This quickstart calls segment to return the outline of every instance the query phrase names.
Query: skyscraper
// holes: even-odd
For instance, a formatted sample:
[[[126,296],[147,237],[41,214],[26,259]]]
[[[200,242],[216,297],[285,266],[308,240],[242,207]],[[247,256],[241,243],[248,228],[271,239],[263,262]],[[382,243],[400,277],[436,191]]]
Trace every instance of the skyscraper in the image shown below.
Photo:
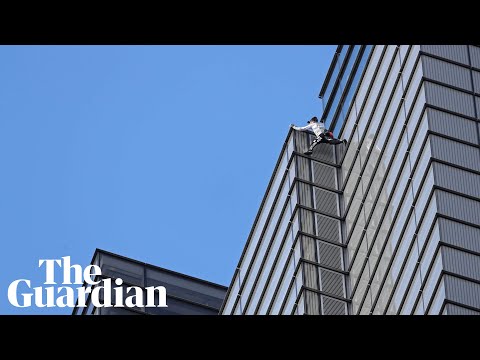
[[[303,154],[314,136],[290,129],[221,309],[221,314],[480,314],[480,46],[425,45],[343,46],[338,47],[320,93],[323,119],[337,137],[348,139],[347,145],[318,145],[311,157]]]

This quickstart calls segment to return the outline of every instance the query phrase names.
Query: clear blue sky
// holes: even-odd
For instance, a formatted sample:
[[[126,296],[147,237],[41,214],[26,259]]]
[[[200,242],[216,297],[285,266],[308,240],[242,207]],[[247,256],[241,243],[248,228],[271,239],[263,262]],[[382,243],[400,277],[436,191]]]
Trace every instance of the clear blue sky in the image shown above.
[[[42,286],[45,273],[38,266],[38,260],[71,256],[73,263],[88,265],[95,249],[99,248],[228,286],[252,225],[289,127],[290,123],[302,124],[313,115],[321,115],[321,104],[318,95],[336,46],[0,46],[0,264],[0,314],[70,314],[71,308],[17,309],[8,303],[7,288],[14,279],[32,279],[32,286]]]

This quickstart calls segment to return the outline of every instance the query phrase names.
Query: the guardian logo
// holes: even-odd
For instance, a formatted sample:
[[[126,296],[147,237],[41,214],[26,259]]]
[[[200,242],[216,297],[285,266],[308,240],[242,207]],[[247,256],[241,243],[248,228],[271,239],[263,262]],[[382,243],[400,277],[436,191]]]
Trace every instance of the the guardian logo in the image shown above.
[[[146,304],[144,297],[144,292],[141,287],[133,286],[126,287],[126,299],[124,295],[123,280],[119,278],[115,279],[116,287],[112,287],[112,279],[94,280],[101,275],[101,268],[96,265],[89,265],[83,271],[80,265],[70,263],[70,255],[59,259],[39,259],[39,267],[45,266],[45,280],[44,285],[52,285],[44,287],[31,287],[31,280],[21,279],[13,281],[8,288],[8,300],[13,306],[23,308],[32,306],[32,302],[38,307],[86,307],[86,300],[90,294],[92,304],[96,307],[167,307],[166,298],[166,288],[162,286],[152,287],[146,287]],[[56,270],[56,265],[62,269],[63,280],[60,285],[81,285],[75,289],[71,286],[59,286],[55,280]],[[74,283],[70,282],[72,269],[74,273]],[[86,287],[82,286],[84,282],[92,286]],[[79,300],[75,306],[75,298]],[[112,304],[112,290],[114,300]]]

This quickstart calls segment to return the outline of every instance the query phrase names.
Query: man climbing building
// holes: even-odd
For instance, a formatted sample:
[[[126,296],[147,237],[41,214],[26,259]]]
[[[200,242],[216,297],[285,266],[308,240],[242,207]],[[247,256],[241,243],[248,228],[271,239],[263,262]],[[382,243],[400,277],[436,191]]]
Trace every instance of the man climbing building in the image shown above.
[[[333,135],[330,131],[326,131],[323,119],[319,122],[317,117],[313,116],[308,122],[307,121],[308,125],[303,127],[298,127],[293,124],[290,125],[293,129],[301,131],[313,131],[316,137],[312,142],[308,150],[303,153],[310,156],[313,152],[314,147],[318,144],[322,142],[330,144],[335,145],[342,143],[346,144],[347,141],[345,140],[342,141],[333,137]]]

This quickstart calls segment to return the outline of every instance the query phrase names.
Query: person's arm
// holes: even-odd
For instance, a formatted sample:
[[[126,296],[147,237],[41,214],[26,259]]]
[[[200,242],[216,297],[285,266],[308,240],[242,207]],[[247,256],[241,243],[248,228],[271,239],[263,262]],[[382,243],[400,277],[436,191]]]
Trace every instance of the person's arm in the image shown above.
[[[304,130],[308,130],[312,128],[312,124],[309,124],[303,127],[298,127],[292,124],[291,127],[296,130],[302,131]]]

